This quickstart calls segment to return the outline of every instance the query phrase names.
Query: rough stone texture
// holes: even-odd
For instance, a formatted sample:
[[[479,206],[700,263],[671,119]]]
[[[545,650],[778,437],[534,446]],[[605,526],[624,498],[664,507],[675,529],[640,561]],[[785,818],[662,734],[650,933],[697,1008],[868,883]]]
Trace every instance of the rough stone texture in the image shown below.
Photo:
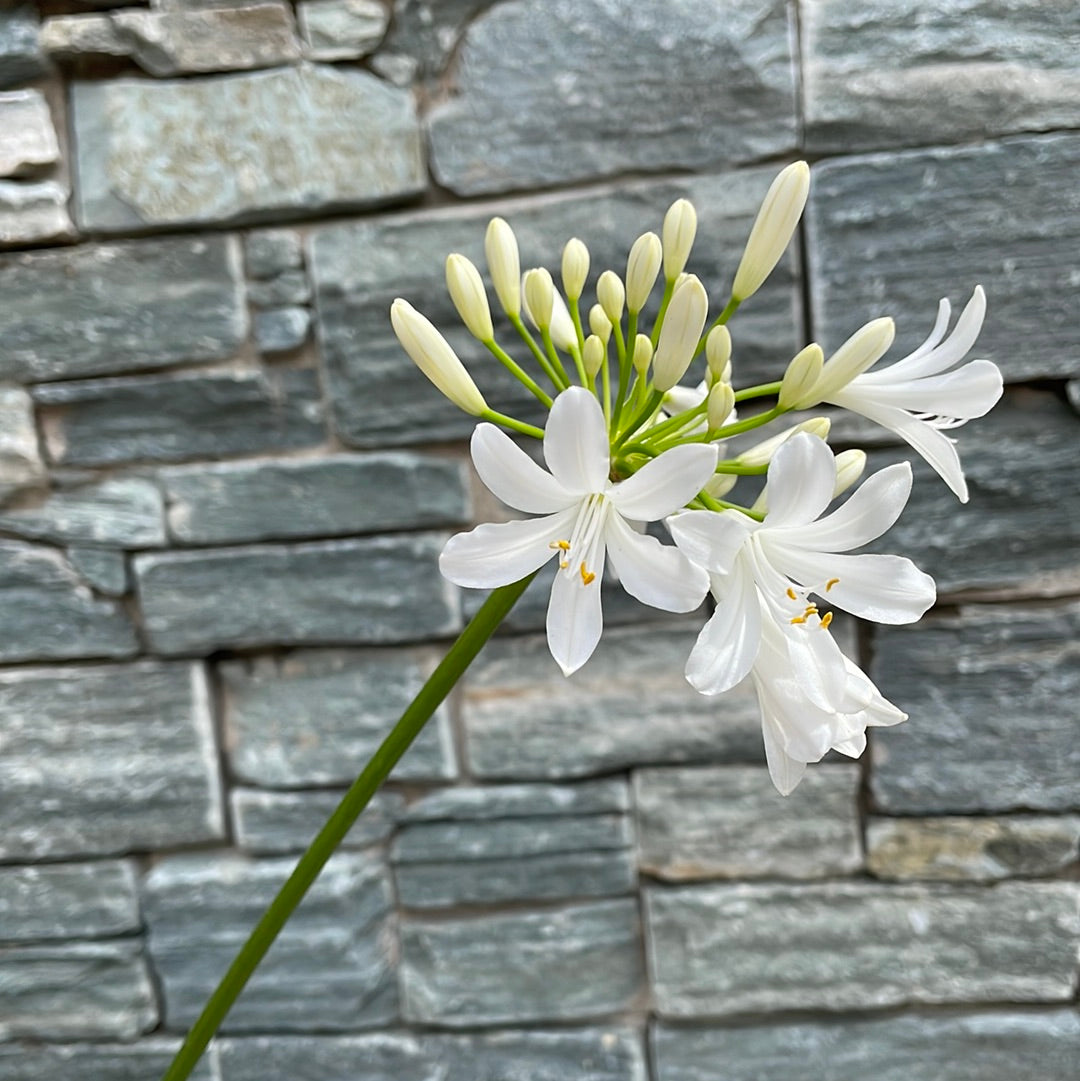
[[[260,73],[157,82],[119,79],[106,83],[76,83],[71,92],[79,178],[77,216],[83,227],[98,230],[121,230],[264,218],[289,213],[368,205],[412,195],[426,186],[419,128],[411,96],[364,72],[304,66]]]
[[[989,881],[1018,876],[1042,876],[1058,873],[1080,859],[1080,816],[1016,816],[993,818],[952,817],[923,819],[870,818],[867,827],[867,866],[877,878],[894,880]]]
[[[72,237],[75,231],[67,210],[68,190],[54,180],[35,183],[0,181],[0,247],[64,240]]]
[[[305,55],[311,59],[328,61],[360,58],[367,55],[377,47],[385,32],[389,21],[389,9],[377,0],[302,0],[297,6],[297,16],[304,43]]]
[[[117,23],[110,12],[63,15],[47,18],[42,24],[39,37],[40,47],[51,59],[61,62],[78,62],[90,59],[98,60],[104,58],[129,58],[133,56],[135,44],[129,36],[122,34]]]
[[[272,308],[284,305],[304,305],[311,299],[311,287],[306,275],[302,269],[289,269],[276,274],[264,280],[256,280],[249,283],[247,292],[249,301],[256,307],[265,308]]]
[[[164,1074],[179,1045],[179,1041],[149,1038],[135,1043],[95,1043],[31,1044],[23,1043],[0,1045],[0,1072],[6,1081],[146,1081]],[[222,1081],[216,1070],[217,1052],[212,1048],[191,1073],[191,1081]]]
[[[72,465],[106,465],[136,461],[166,462],[313,446],[325,441],[318,381],[314,371],[285,369],[204,374],[200,373],[77,381],[36,387],[32,395],[41,407],[46,450],[52,461]]]
[[[223,836],[219,767],[213,740],[207,688],[201,667],[185,664],[142,662],[130,665],[100,665],[63,668],[26,668],[0,673],[0,713],[4,718],[5,753],[0,758],[0,859],[32,859],[110,853],[215,840]]]
[[[295,231],[287,229],[267,229],[247,233],[244,242],[245,263],[248,275],[257,281],[269,280],[292,269],[303,267],[303,256],[300,237]]]
[[[990,888],[943,888],[874,884],[698,886],[646,891],[650,963],[657,1009],[663,1017],[686,1017],[809,1008],[834,1011],[914,1003],[1063,1001],[1072,998],[1080,923],[1076,883],[1006,883]]]
[[[439,922],[402,921],[402,977],[403,1010],[408,1020],[453,1026],[568,1019],[619,1011],[630,1007],[641,992],[643,980],[636,901],[630,898],[588,903],[544,912],[489,915],[474,919]]]
[[[301,347],[307,338],[311,322],[311,314],[307,309],[299,307],[288,307],[266,311],[260,311],[255,314],[253,322],[256,347],[261,354],[268,355],[290,352]]]
[[[1074,45],[1080,35],[1080,13],[1075,6],[1050,4],[1035,0],[1004,3],[994,0],[939,5],[931,12],[917,0],[871,0],[855,6],[838,0],[812,0],[801,7],[806,111],[806,144],[816,151],[960,141],[1014,132],[1080,126],[1080,72],[1076,70]]]
[[[492,6],[495,0],[395,0],[393,21],[382,47],[372,59],[372,66],[383,76],[400,85],[408,85],[415,79],[429,79],[442,71],[467,24],[480,12]]]
[[[695,1028],[658,1026],[654,1040],[657,1081],[751,1081],[788,1076],[792,1063],[797,1062],[799,1081],[862,1081],[869,1076],[881,1081],[912,1081],[915,1077],[943,1081],[1012,1081],[1025,1076],[1065,1081],[1073,1075],[1080,1050],[1080,1017],[1074,1012],[1059,1010],[1040,1013],[996,1011],[979,1015],[926,1017],[909,1016],[872,1020],[737,1027]]]
[[[920,343],[932,327],[938,297],[949,296],[958,311],[977,282],[986,288],[989,315],[974,354],[997,362],[1008,380],[1077,375],[1080,332],[1070,301],[1080,269],[1080,215],[1076,215],[1074,178],[1080,165],[1080,134],[1012,139],[978,146],[874,155],[816,165],[807,215],[814,328],[826,349],[834,349],[865,320],[888,313],[897,317],[897,342],[889,356],[900,357]]]
[[[60,153],[48,105],[42,93],[37,90],[25,89],[0,94],[0,177],[21,176],[35,173],[59,161]]]
[[[357,853],[340,853],[332,857],[250,981],[223,1025],[224,1031],[273,1030],[284,1032],[316,1028],[326,1031],[366,1028],[392,1022],[398,1014],[390,924],[390,898],[385,867],[378,859]],[[163,984],[165,1028],[184,1028],[193,1021],[232,958],[293,866],[292,859],[251,861],[234,855],[196,855],[166,859],[156,865],[145,879],[143,896],[149,951]]]
[[[10,86],[37,78],[46,71],[45,60],[38,42],[38,17],[31,3],[0,11],[0,87]]]
[[[1080,604],[1052,608],[1025,608],[1015,605],[962,608],[957,615],[924,621],[917,630],[881,629],[872,676],[886,696],[901,702],[912,718],[907,724],[873,734],[871,788],[877,807],[888,812],[917,813],[1024,810],[1066,810],[1080,808],[1080,743],[1076,738],[1080,684]]]
[[[134,628],[128,615],[114,602],[95,598],[63,555],[53,548],[10,541],[0,541],[0,604],[9,622],[19,632],[0,637],[0,660],[7,662],[95,657],[126,657],[136,653],[138,646]]]
[[[132,933],[141,929],[137,904],[134,869],[130,863],[114,861],[0,868],[0,939],[9,941],[84,938]]]
[[[121,596],[127,593],[130,585],[124,553],[113,550],[79,546],[67,548],[67,557],[72,566],[92,588],[109,596]]]
[[[0,313],[0,338],[6,343],[0,362],[0,377],[28,381],[80,377],[231,357],[246,336],[247,321],[241,289],[238,248],[228,236],[206,236],[106,243],[63,250],[26,253],[0,257],[0,290],[6,301]]]
[[[0,949],[0,967],[5,975],[0,984],[0,1040],[29,1036],[64,1040],[94,1037],[132,1039],[154,1026],[158,1018],[151,982],[140,943],[128,940],[96,943],[81,942],[47,945],[33,945]]]
[[[201,552],[174,552],[136,556],[133,564],[148,641],[160,654],[201,653],[214,648],[263,645],[382,644],[449,635],[461,627],[455,592],[438,573],[437,556],[446,540],[444,535],[416,534],[287,546],[257,546]]]
[[[623,779],[603,779],[573,784],[516,784],[446,788],[433,791],[410,803],[402,818],[409,823],[452,821],[462,822],[487,820],[492,818],[533,820],[539,818],[568,815],[608,815],[624,813],[630,809],[629,789]]]
[[[26,489],[41,488],[47,481],[47,471],[41,459],[33,414],[33,403],[24,389],[13,386],[0,386],[0,506],[12,496]]]
[[[770,167],[684,180],[632,184],[509,206],[457,209],[386,217],[370,222],[328,226],[315,231],[311,248],[321,344],[327,367],[338,432],[348,444],[364,447],[468,437],[474,420],[451,408],[408,360],[392,332],[386,313],[395,296],[411,297],[441,329],[475,376],[491,408],[528,419],[541,420],[535,401],[507,371],[466,333],[446,293],[442,252],[458,250],[484,268],[483,240],[487,222],[495,212],[508,218],[518,236],[523,268],[541,263],[558,271],[562,246],[572,234],[584,238],[592,254],[591,284],[606,266],[624,273],[631,239],[646,228],[660,230],[665,210],[677,197],[691,198],[700,216],[698,244],[688,264],[712,292],[715,303],[723,303],[757,209],[776,171]],[[800,302],[790,253],[738,320],[738,379],[750,383],[775,377],[776,356],[791,356],[798,347]],[[503,346],[524,362],[527,354],[512,328],[497,320],[496,334]],[[583,309],[593,302],[590,283]]]
[[[465,35],[455,76],[455,96],[430,114],[433,164],[437,180],[459,194],[475,194],[551,185],[638,170],[700,169],[756,160],[790,150],[796,139],[794,71],[786,6],[776,0],[706,3],[701,0],[644,0],[629,7],[609,0],[522,0],[497,6],[473,21]],[[614,40],[625,63],[610,62]]]
[[[349,785],[422,685],[429,671],[428,658],[409,652],[392,650],[301,650],[280,659],[262,658],[250,663],[230,662],[218,667],[225,691],[224,714],[230,767],[239,779],[267,787],[296,788],[308,785]],[[441,706],[393,772],[394,779],[446,779],[456,773],[448,710]]]
[[[645,872],[670,880],[767,877],[814,878],[857,871],[862,865],[857,807],[860,773],[857,766],[821,765],[809,771],[790,798],[778,795],[763,767],[667,768],[643,769],[634,772],[634,792],[638,828],[639,864]]]

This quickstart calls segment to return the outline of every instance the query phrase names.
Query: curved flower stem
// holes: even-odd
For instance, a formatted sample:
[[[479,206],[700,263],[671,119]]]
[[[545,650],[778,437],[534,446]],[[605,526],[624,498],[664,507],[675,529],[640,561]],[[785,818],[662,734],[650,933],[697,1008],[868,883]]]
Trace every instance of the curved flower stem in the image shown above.
[[[549,410],[554,401],[493,339],[483,343],[496,358]]]
[[[739,402],[757,397],[778,395],[781,387],[781,381],[768,383],[746,388],[735,393],[735,401]]]
[[[479,415],[484,419],[538,439],[544,439],[544,430],[538,427],[490,409],[488,409]]]
[[[533,579],[535,573],[514,584],[495,589],[460,634],[443,659],[389,733],[302,857],[222,978],[163,1077],[162,1081],[185,1081],[245,985],[291,915],[372,796],[454,686]]]
[[[676,279],[670,279],[665,281],[665,287],[663,293],[659,310],[651,333],[650,340],[654,350],[658,343],[663,321],[673,293]]]
[[[511,323],[530,350],[540,367],[551,381],[557,394],[568,387],[568,381],[561,381],[544,353],[537,344],[535,340],[524,324],[519,316],[509,315]]]

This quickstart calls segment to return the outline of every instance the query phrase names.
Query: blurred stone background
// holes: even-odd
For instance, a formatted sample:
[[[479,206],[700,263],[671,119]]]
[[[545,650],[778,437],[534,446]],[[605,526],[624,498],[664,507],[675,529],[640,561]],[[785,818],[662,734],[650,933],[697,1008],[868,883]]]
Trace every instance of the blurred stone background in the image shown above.
[[[965,509],[921,466],[909,512],[886,541],[937,576],[942,599],[918,628],[840,630],[910,723],[874,735],[863,761],[822,764],[787,801],[770,788],[751,695],[700,699],[680,676],[698,621],[660,618],[613,596],[602,650],[569,685],[544,655],[542,592],[523,604],[357,826],[239,1003],[198,1076],[204,1081],[422,1081],[863,1081],[1069,1081],[1080,1061],[1077,1003],[1080,647],[1080,422],[1080,6],[1039,0],[488,0],[155,0],[47,0],[0,10],[0,602],[0,1073],[6,1081],[147,1081],[156,1078],[245,933],[349,781],[478,601],[439,581],[435,557],[447,535],[487,513],[467,471],[465,419],[431,389],[392,341],[386,306],[402,294],[451,327],[441,259],[455,248],[479,259],[485,220],[499,212],[517,228],[526,265],[553,261],[572,233],[591,245],[595,280],[681,194],[697,203],[701,230],[691,266],[721,299],[761,195],[780,165],[802,155],[814,162],[812,198],[797,249],[733,323],[739,383],[777,373],[798,346],[816,337],[829,350],[871,315],[896,314],[901,353],[927,333],[940,295],[959,306],[982,281],[990,312],[977,352],[1001,365],[1009,385],[1000,409],[957,432],[973,495]],[[456,330],[451,335],[497,408],[524,403]],[[876,465],[898,456],[882,432],[837,424],[837,440],[871,441]]]

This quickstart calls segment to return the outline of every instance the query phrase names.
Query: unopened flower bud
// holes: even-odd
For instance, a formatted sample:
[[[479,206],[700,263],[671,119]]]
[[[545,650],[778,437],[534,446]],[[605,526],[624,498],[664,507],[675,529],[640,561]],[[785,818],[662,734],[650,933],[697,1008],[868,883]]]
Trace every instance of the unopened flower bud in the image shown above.
[[[493,285],[501,305],[506,313],[512,317],[519,317],[521,305],[520,282],[521,274],[517,241],[512,229],[504,219],[497,217],[490,221],[485,238],[485,253]]]
[[[599,337],[606,346],[612,332],[612,323],[598,303],[590,308],[588,315],[588,322],[591,332]]]
[[[393,329],[403,348],[427,377],[444,395],[465,412],[478,417],[487,410],[487,405],[474,382],[450,345],[430,321],[403,299],[397,297],[392,304],[390,312]]]
[[[571,238],[563,249],[561,266],[563,287],[567,298],[571,300],[579,299],[584,289],[590,264],[590,256],[586,246],[579,238]]]
[[[522,280],[523,299],[527,315],[537,328],[542,330],[550,328],[554,303],[554,286],[550,273],[544,268],[537,268],[526,271]]]
[[[622,316],[625,294],[623,283],[613,271],[607,270],[600,275],[596,288],[597,299],[604,313],[613,325],[619,322]]]
[[[634,243],[628,256],[626,279],[626,305],[629,312],[637,314],[644,307],[659,272],[662,260],[662,247],[660,239],[655,233],[647,232],[638,238]]]
[[[696,351],[707,316],[708,298],[704,287],[696,277],[690,276],[673,294],[664,319],[654,358],[654,384],[657,390],[666,391],[680,381],[688,368]]]
[[[857,449],[850,449],[841,452],[835,456],[836,478],[833,494],[834,498],[844,492],[859,480],[863,473],[867,462],[867,456],[864,451]]]
[[[493,341],[494,335],[489,305],[480,273],[472,262],[462,254],[454,253],[448,256],[446,262],[446,283],[455,308],[471,334],[482,342]]]
[[[705,351],[709,371],[712,377],[713,383],[730,381],[730,359],[732,347],[731,335],[727,327],[723,325],[719,325],[711,329],[706,339]]]
[[[685,199],[680,199],[671,205],[664,218],[662,237],[664,275],[667,281],[673,281],[684,269],[695,238],[697,225],[696,213],[691,203]]]
[[[606,347],[604,342],[598,335],[592,334],[585,339],[582,355],[583,365],[589,377],[594,379],[601,369],[606,358]]]
[[[824,400],[829,400],[835,393],[848,385],[852,380],[870,367],[888,350],[894,338],[895,326],[891,318],[886,317],[874,320],[866,324],[853,334],[826,362],[818,379],[795,404],[793,408],[808,408]]]
[[[709,430],[715,431],[723,427],[731,415],[735,405],[735,391],[729,383],[718,383],[710,390],[707,402],[707,418]]]
[[[768,464],[779,447],[793,436],[802,432],[806,432],[825,440],[829,434],[831,423],[827,417],[814,417],[791,427],[780,433],[748,449],[735,459],[738,464],[746,466],[760,466]]]
[[[805,206],[809,190],[810,176],[809,165],[800,161],[786,167],[775,179],[766,195],[753,226],[732,286],[732,297],[739,301],[745,300],[757,291],[775,267],[789,244]]]
[[[705,485],[704,491],[714,498],[719,499],[728,494],[738,481],[738,475],[718,473]]]
[[[632,365],[640,377],[644,380],[653,356],[653,349],[650,338],[643,334],[638,334],[635,339],[632,356]]]
[[[824,363],[824,354],[819,344],[811,343],[798,353],[789,364],[782,380],[778,398],[778,406],[785,411],[796,408],[820,377]]]

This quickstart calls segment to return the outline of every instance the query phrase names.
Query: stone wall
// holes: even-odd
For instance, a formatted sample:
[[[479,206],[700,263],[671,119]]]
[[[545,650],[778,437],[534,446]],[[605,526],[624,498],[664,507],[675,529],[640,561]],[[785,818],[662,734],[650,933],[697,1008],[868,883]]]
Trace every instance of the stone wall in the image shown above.
[[[158,1075],[236,947],[349,781],[478,602],[440,581],[435,558],[447,534],[482,516],[462,443],[470,427],[413,369],[388,330],[387,303],[402,294],[451,327],[441,257],[455,248],[478,259],[487,217],[511,218],[529,262],[552,261],[571,233],[589,241],[596,268],[621,265],[630,241],[681,194],[694,199],[702,222],[693,268],[719,293],[778,161],[811,158],[814,189],[799,247],[735,323],[740,383],[774,374],[806,339],[834,346],[870,315],[896,314],[901,347],[922,340],[940,295],[959,303],[982,281],[990,312],[977,352],[999,363],[1009,384],[1000,409],[957,432],[973,495],[966,509],[921,465],[910,510],[887,541],[938,577],[941,602],[918,628],[841,628],[885,693],[912,714],[908,724],[876,733],[864,761],[824,763],[785,801],[770,788],[751,695],[701,699],[680,676],[696,621],[661,618],[613,595],[602,649],[569,685],[544,655],[542,593],[533,590],[355,828],[235,1008],[198,1076],[203,1081],[390,1079],[485,1081],[855,1081],[1068,1081],[1080,1057],[1077,975],[1080,809],[1080,472],[1080,318],[1080,7],[1034,0],[635,0],[297,0],[44,1],[0,10],[0,513],[0,1065],[5,1081],[149,1081]],[[524,408],[515,387],[452,331],[495,408]],[[877,431],[839,422],[839,440],[870,441],[876,465],[901,453]]]

